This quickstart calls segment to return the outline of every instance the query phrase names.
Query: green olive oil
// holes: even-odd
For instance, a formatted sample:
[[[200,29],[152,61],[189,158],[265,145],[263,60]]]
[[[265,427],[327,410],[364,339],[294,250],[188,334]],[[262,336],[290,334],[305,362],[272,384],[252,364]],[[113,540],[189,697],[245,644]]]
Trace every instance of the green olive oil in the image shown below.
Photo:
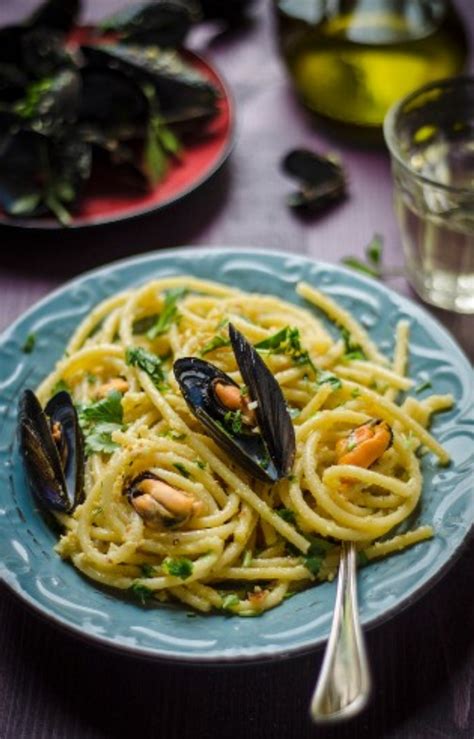
[[[435,1],[427,15],[426,3],[382,2],[325,2],[314,0],[280,0],[277,4],[281,48],[298,94],[307,107],[320,116],[356,127],[376,128],[381,126],[386,112],[395,101],[428,82],[458,74],[463,68],[467,53],[463,29],[451,6]]]

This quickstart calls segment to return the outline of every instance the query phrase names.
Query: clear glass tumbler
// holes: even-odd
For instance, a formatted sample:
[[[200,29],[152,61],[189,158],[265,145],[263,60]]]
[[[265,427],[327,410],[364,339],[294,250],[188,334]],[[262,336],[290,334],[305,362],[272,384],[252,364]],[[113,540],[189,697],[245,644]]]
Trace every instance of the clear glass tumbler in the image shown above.
[[[401,231],[407,276],[414,289],[424,300],[436,306],[462,313],[474,313],[474,77],[456,77],[424,86],[395,104],[388,112],[384,124],[384,136],[391,155],[394,184],[395,207]]]

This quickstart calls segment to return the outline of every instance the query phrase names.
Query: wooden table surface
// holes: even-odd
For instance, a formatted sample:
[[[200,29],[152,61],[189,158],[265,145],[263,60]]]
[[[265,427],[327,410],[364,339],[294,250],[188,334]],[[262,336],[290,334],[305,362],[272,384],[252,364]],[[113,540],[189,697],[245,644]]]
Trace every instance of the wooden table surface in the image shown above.
[[[348,724],[325,731],[313,728],[307,717],[308,702],[320,664],[322,653],[272,664],[208,669],[172,667],[136,660],[83,643],[36,617],[4,587],[0,587],[0,739],[65,739],[105,737],[166,737],[172,739],[219,737],[302,738],[308,737],[434,739],[438,737],[471,739],[474,735],[474,617],[473,579],[474,545],[471,540],[450,573],[416,604],[366,635],[375,683],[373,701],[362,715]],[[402,264],[400,240],[392,209],[389,163],[385,152],[351,148],[315,129],[294,98],[276,49],[269,1],[256,0],[253,24],[235,34],[198,33],[192,43],[215,63],[229,82],[237,104],[237,142],[229,163],[202,189],[161,214],[101,229],[49,235],[0,230],[0,328],[6,326],[40,297],[83,271],[126,256],[178,245],[254,246],[284,250],[336,263],[348,253],[362,256],[364,246],[376,231],[385,237],[384,263],[399,268]],[[293,185],[279,172],[279,160],[288,149],[301,145],[340,153],[350,175],[350,196],[345,202],[318,218],[302,219],[286,208],[284,198]],[[474,319],[432,310],[446,324],[472,359],[474,355]],[[0,25],[15,21],[36,4],[33,0],[0,0]],[[83,20],[92,21],[127,3],[123,0],[88,0]],[[473,37],[474,12],[471,0],[457,1]],[[402,277],[387,284],[415,299]]]

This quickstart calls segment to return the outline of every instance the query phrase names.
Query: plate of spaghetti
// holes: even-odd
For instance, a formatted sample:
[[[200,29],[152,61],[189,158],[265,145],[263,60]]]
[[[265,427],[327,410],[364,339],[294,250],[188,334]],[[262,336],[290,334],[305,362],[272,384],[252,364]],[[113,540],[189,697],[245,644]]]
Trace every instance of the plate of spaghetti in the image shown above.
[[[472,375],[469,363],[447,332],[421,308],[372,281],[341,268],[282,253],[244,249],[191,248],[165,251],[117,263],[82,276],[33,307],[0,340],[4,377],[1,394],[4,421],[1,432],[0,572],[5,583],[25,601],[54,622],[102,644],[161,659],[206,662],[264,659],[312,650],[328,638],[341,540],[357,542],[361,623],[370,627],[406,607],[439,578],[460,550],[472,527]]]

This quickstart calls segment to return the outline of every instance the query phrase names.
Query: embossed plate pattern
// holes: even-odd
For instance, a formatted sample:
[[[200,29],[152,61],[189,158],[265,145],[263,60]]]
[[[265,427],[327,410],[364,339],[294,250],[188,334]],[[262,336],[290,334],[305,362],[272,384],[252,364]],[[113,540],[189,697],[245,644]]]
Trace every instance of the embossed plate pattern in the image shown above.
[[[438,440],[448,448],[454,462],[447,468],[439,468],[431,454],[423,458],[424,488],[422,505],[413,522],[434,523],[436,538],[362,569],[358,575],[362,624],[371,626],[407,606],[440,576],[465,542],[473,521],[472,462],[474,423],[472,412],[472,372],[468,361],[446,331],[419,307],[375,282],[341,268],[282,253],[246,249],[190,248],[166,251],[114,264],[79,277],[29,310],[0,338],[0,576],[13,591],[46,617],[76,633],[107,645],[145,656],[191,662],[224,662],[276,658],[311,650],[327,639],[336,585],[327,583],[308,589],[258,618],[246,619],[218,615],[187,617],[186,609],[162,606],[144,608],[90,583],[52,551],[57,536],[35,509],[25,481],[15,439],[17,397],[24,386],[34,386],[51,370],[76,325],[96,303],[115,292],[158,276],[188,274],[217,280],[251,291],[269,292],[296,303],[302,302],[294,293],[295,283],[302,279],[328,292],[363,322],[383,351],[391,351],[396,321],[407,317],[411,324],[410,373],[419,383],[430,378],[434,392],[455,394],[456,408],[437,417],[432,428]],[[30,332],[38,337],[32,354],[24,354],[20,349]]]

